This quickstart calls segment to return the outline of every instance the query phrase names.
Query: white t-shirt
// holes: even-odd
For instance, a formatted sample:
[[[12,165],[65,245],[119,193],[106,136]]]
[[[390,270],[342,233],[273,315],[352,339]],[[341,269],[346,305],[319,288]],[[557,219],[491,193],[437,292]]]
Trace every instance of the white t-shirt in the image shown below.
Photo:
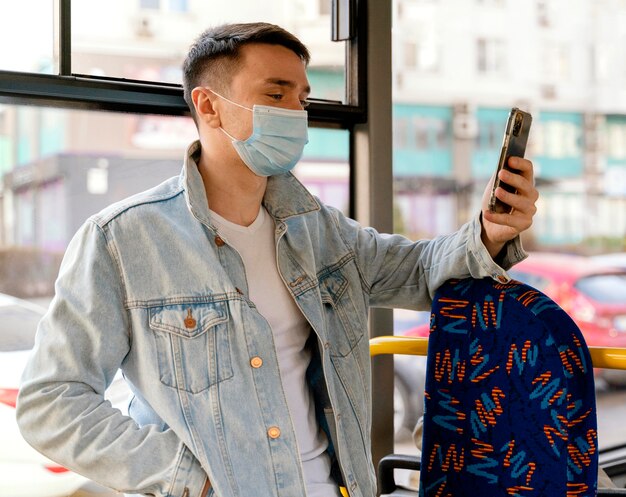
[[[297,438],[308,497],[340,497],[338,486],[330,477],[330,460],[327,453],[328,441],[325,433],[317,423],[313,396],[304,376],[311,359],[311,352],[305,346],[311,332],[310,326],[286,288],[278,271],[274,233],[275,227],[273,220],[262,206],[254,222],[247,227],[232,223],[211,211],[211,218],[221,237],[238,251],[243,260],[246,272],[250,300],[255,303],[259,312],[268,322],[272,329],[283,387]]]

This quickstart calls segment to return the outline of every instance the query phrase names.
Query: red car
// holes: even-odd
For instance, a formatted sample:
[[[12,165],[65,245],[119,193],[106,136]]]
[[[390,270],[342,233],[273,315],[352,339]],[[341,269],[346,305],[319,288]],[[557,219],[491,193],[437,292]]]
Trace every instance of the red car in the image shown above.
[[[513,267],[509,272],[510,276],[542,291],[560,305],[578,325],[584,336],[588,345],[616,347],[626,347],[626,269],[595,264],[587,257],[556,254],[532,253],[529,258]]]

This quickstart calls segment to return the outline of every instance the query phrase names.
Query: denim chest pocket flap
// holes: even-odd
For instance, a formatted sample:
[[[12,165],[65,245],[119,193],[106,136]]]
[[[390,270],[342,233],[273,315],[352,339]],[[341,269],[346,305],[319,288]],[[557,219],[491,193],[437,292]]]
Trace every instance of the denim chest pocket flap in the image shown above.
[[[228,320],[228,315],[224,303],[218,302],[219,303],[201,304],[179,304],[154,308],[150,310],[150,326],[152,329],[175,334],[185,338],[194,338],[198,337],[213,327]]]
[[[195,302],[183,303],[149,308],[149,325],[155,338],[160,379],[165,385],[193,393],[198,393],[217,383],[233,376],[230,348],[228,308],[226,302],[199,303]]]

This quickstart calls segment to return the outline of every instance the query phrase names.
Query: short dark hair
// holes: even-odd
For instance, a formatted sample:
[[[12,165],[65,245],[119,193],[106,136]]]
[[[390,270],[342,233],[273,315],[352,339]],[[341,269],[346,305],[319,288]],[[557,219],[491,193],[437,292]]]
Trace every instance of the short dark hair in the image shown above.
[[[310,60],[310,53],[304,44],[292,34],[277,25],[266,23],[238,23],[236,24],[225,24],[207,29],[195,41],[191,46],[187,56],[183,63],[183,77],[184,97],[194,119],[196,118],[191,92],[194,88],[204,82],[220,91],[224,91],[236,69],[240,58],[240,49],[247,44],[258,43],[280,45],[293,51],[307,66]]]

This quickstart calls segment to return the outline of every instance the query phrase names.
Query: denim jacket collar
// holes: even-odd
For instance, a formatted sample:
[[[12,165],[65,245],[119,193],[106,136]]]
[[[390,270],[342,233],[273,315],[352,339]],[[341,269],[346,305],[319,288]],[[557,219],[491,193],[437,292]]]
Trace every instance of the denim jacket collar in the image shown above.
[[[263,202],[268,212],[273,218],[281,220],[294,216],[320,210],[320,206],[316,199],[306,189],[291,173],[269,177]],[[196,218],[207,225],[212,227],[204,184],[197,165],[201,146],[199,141],[195,141],[188,147],[182,172],[180,178],[180,186],[184,191],[188,207]]]

